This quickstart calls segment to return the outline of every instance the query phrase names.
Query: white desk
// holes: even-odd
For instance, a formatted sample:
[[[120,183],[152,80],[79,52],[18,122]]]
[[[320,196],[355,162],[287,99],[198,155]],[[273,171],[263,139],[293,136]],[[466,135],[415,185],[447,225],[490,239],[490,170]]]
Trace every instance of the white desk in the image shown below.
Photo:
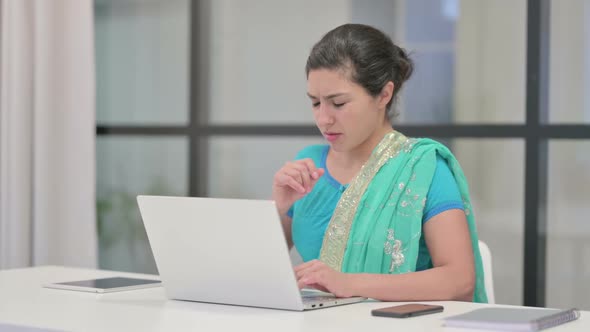
[[[97,294],[41,288],[43,283],[113,276],[123,276],[157,278],[153,276],[107,271],[54,267],[50,266],[33,268],[0,271],[0,324],[10,324],[69,331],[258,331],[353,331],[357,332],[372,331],[469,331],[465,329],[443,328],[441,318],[488,305],[459,302],[440,302],[445,308],[443,313],[405,319],[373,317],[369,314],[371,309],[389,306],[394,303],[368,302],[304,312],[299,312],[166,300],[163,288],[156,288],[97,295]],[[585,311],[579,320],[550,330],[555,331],[590,331],[590,312]]]

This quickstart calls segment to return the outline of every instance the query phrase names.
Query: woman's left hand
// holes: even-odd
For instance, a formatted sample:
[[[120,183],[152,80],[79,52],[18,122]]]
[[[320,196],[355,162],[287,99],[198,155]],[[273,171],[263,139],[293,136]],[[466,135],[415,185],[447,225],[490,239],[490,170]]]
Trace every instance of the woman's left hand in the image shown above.
[[[352,289],[352,275],[336,271],[328,266],[324,263],[318,260],[313,260],[295,267],[295,270],[299,288],[310,287],[326,292],[331,293],[338,297],[349,297],[354,296]]]

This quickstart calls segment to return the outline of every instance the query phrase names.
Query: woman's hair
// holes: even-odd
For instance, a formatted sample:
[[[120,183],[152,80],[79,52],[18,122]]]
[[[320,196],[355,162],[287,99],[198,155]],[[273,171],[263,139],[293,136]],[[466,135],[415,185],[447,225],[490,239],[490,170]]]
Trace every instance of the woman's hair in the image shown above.
[[[404,50],[393,43],[389,37],[379,30],[368,25],[356,24],[345,24],[334,29],[323,36],[321,40],[314,45],[308,58],[306,66],[306,77],[310,71],[318,69],[345,70],[349,73],[351,81],[361,85],[371,96],[378,96],[386,84],[391,81],[395,84],[392,98],[387,105],[386,109],[389,114],[394,100],[405,81],[409,79],[413,71],[413,63]]]

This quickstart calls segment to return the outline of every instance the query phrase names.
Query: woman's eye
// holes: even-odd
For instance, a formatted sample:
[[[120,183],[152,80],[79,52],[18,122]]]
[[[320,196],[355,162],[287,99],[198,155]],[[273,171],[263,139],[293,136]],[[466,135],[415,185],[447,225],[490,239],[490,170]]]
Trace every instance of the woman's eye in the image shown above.
[[[333,105],[337,108],[339,108],[346,104],[347,103],[334,103]]]
[[[314,108],[319,106],[320,104],[320,102],[315,102],[313,103],[312,104],[312,105]]]

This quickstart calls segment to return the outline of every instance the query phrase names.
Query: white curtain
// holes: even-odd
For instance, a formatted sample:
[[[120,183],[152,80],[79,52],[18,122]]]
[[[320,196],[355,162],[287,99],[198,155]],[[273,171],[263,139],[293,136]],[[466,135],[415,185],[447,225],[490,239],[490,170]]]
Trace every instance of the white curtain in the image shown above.
[[[95,200],[95,87],[92,0],[0,0],[0,225],[0,268],[10,268],[49,264],[56,265],[95,267],[97,260],[97,246]]]

